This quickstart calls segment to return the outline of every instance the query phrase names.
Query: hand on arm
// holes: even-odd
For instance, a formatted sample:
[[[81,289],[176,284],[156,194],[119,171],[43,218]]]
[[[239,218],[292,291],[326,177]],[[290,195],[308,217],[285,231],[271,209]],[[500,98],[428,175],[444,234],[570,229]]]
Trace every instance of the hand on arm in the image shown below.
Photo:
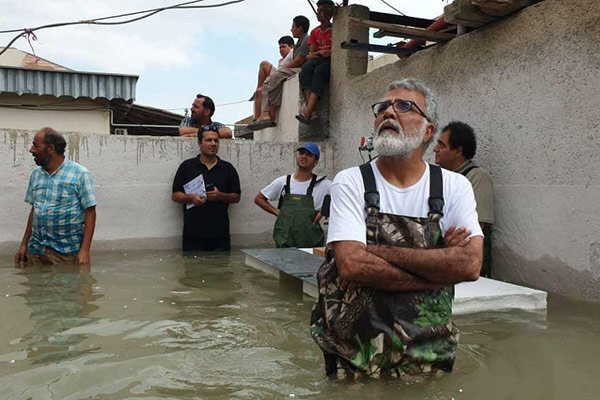
[[[85,209],[84,214],[84,229],[82,243],[80,249],[75,258],[75,263],[80,266],[82,265],[89,264],[90,260],[90,252],[93,235],[95,230],[96,216],[96,207],[92,206]]]
[[[219,138],[224,139],[231,139],[233,135],[231,129],[227,127],[223,127],[218,129],[218,134]]]
[[[183,137],[197,137],[198,132],[198,128],[190,127],[179,127],[179,135]]]
[[[27,261],[26,252],[27,254],[27,245],[32,233],[32,227],[34,211],[34,208],[32,207],[29,215],[27,224],[26,229],[21,242],[19,249],[15,255],[14,260],[15,264],[21,264]]]
[[[307,57],[305,56],[298,56],[294,58],[288,63],[288,64],[283,67],[287,68],[300,68],[306,61]]]
[[[279,214],[279,209],[278,209],[271,204],[266,197],[260,192],[255,196],[254,201],[254,203],[264,210],[273,215],[277,217]]]
[[[439,285],[447,285],[467,281],[473,281],[478,279],[482,261],[483,240],[481,236],[471,237],[466,245],[437,249],[419,249],[374,245],[367,246],[367,251],[381,258],[403,270]]]
[[[314,44],[310,44],[309,51],[309,53],[306,58],[308,59],[306,60],[311,60],[318,59],[322,57],[319,50],[318,49],[318,45]]]
[[[182,192],[174,192],[172,195],[172,201],[182,204],[192,203],[196,206],[202,206],[206,201],[205,197],[198,194],[186,194]]]
[[[240,193],[226,193],[220,192],[216,185],[213,190],[206,192],[207,196],[207,201],[218,201],[231,204],[234,203],[238,203],[240,199]]]
[[[333,246],[340,278],[345,286],[352,284],[359,284],[372,287],[383,290],[394,291],[414,291],[440,289],[441,285],[434,284],[424,279],[414,275],[392,265],[384,259],[367,251],[368,247],[363,243],[355,241],[340,241],[333,243]]]

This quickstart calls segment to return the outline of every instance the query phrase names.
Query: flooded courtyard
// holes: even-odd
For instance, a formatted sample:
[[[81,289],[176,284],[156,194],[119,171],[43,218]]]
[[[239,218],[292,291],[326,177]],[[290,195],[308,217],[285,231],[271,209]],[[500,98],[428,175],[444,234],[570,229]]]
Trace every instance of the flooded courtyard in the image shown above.
[[[0,333],[0,397],[8,399],[159,399],[280,399],[284,398],[353,399],[597,399],[600,392],[600,382],[595,376],[600,364],[600,310],[596,305],[574,302],[550,296],[548,313],[507,312],[464,315],[455,319],[462,332],[454,372],[422,383],[365,380],[352,384],[332,383],[325,378],[322,355],[308,334],[308,321],[314,299],[291,294],[273,278],[244,265],[244,256],[238,251],[227,253],[200,253],[183,257],[176,251],[126,252],[94,252],[91,271],[79,271],[74,267],[19,270],[14,267],[10,256],[0,256],[0,308],[3,318]]]

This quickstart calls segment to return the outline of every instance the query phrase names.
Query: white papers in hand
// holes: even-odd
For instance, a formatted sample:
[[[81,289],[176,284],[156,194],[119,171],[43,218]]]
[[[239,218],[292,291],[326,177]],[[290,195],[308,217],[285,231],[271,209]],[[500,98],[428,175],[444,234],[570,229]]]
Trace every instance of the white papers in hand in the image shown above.
[[[191,180],[187,183],[183,185],[184,191],[187,194],[199,194],[205,198],[206,198],[206,193],[204,179],[202,173],[195,178]],[[186,203],[186,209],[190,209],[190,208],[194,207],[194,203]]]

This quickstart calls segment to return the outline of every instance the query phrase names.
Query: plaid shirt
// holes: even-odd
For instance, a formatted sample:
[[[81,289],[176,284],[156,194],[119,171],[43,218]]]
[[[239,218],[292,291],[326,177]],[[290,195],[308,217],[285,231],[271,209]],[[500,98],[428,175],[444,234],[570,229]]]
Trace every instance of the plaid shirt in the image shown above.
[[[197,123],[190,118],[192,117],[186,117],[180,122],[180,127],[187,127],[200,128],[200,124]],[[212,125],[217,129],[225,128],[226,126],[223,124],[219,122],[213,121],[210,122],[212,123],[208,125],[204,125],[204,126],[208,126]]]
[[[76,163],[65,159],[59,168],[51,175],[40,166],[31,173],[25,201],[33,206],[34,212],[31,238],[29,239],[27,251],[32,254],[44,254],[47,246],[63,254],[72,255],[77,253],[81,245],[83,234],[84,210],[96,205],[94,182],[88,170]]]

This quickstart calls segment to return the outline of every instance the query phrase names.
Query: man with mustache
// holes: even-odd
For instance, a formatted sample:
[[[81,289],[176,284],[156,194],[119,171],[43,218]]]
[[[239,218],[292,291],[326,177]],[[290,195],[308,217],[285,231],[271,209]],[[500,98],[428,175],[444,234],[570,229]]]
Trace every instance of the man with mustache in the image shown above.
[[[458,331],[452,322],[452,306],[454,283],[477,280],[482,262],[482,232],[478,223],[474,195],[469,181],[461,175],[424,162],[423,154],[433,138],[437,125],[436,101],[430,89],[420,80],[407,79],[390,83],[384,100],[373,105],[375,117],[374,147],[380,156],[372,162],[340,172],[333,181],[326,259],[318,273],[319,297],[311,316],[311,334],[324,353],[327,376],[352,379],[362,375],[406,378],[431,375],[439,371],[451,371],[456,354]]]
[[[29,260],[36,264],[55,264],[74,262],[78,265],[89,264],[91,243],[95,228],[96,206],[94,183],[91,175],[87,169],[76,163],[66,159],[64,154],[66,142],[63,136],[51,128],[45,127],[35,134],[30,151],[38,167],[31,173],[25,201],[32,206],[29,216],[25,233],[20,246],[15,256],[15,264],[21,264]]]

